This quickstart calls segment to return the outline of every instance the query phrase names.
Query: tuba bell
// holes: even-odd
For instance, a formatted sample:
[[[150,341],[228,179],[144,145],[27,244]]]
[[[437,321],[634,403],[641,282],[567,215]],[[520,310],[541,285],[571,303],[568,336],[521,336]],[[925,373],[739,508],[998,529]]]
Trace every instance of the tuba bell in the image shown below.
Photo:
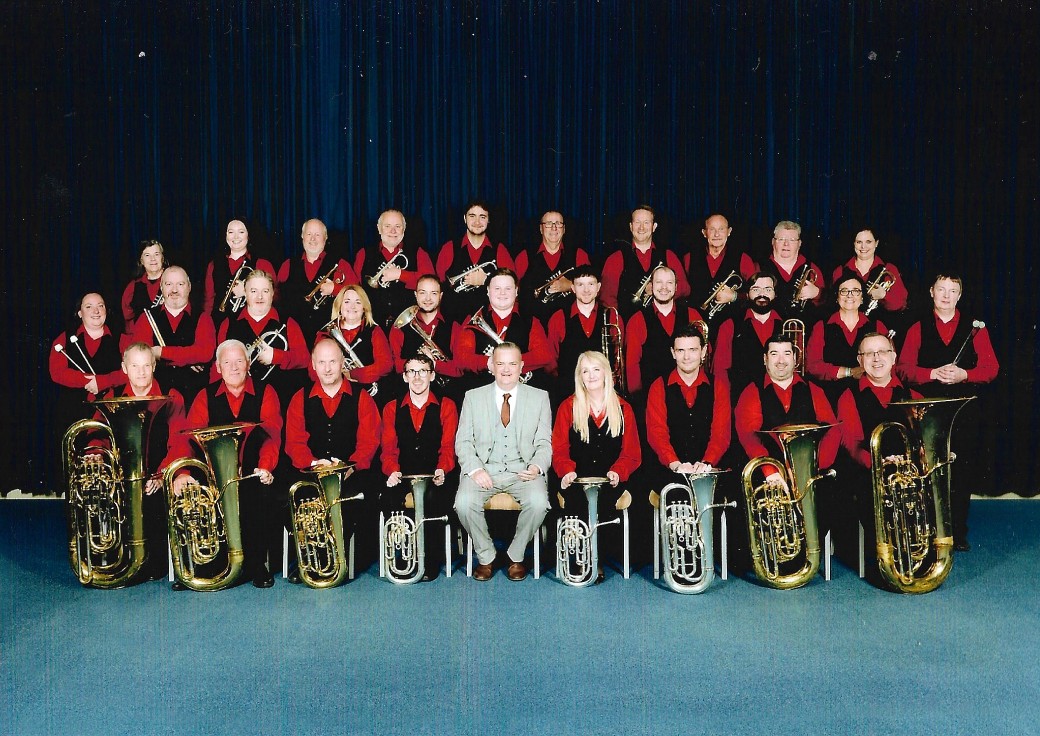
[[[447,516],[428,518],[424,517],[424,502],[429,480],[433,478],[433,474],[402,475],[403,480],[410,481],[412,489],[411,493],[414,509],[414,520],[403,511],[392,512],[380,529],[382,565],[388,579],[395,584],[412,584],[422,578],[425,572],[425,544],[423,524],[432,521],[449,521]]]
[[[354,471],[354,465],[345,463],[337,463],[314,468],[308,471],[316,475],[316,481],[302,480],[294,483],[289,492],[290,507],[300,578],[308,587],[320,589],[335,587],[343,582],[349,572],[342,514],[339,505],[347,501],[362,500],[365,496],[361,493],[345,498],[341,497],[342,481]]]
[[[661,489],[657,512],[657,525],[660,531],[660,543],[664,561],[662,572],[665,583],[674,592],[685,594],[697,594],[707,589],[714,579],[713,512],[715,508],[736,507],[735,501],[719,504],[712,503],[718,476],[729,470],[713,470],[705,473],[683,473],[685,483],[673,482]],[[673,500],[676,495],[682,498]]]
[[[870,437],[876,539],[879,569],[886,582],[896,591],[904,593],[927,593],[939,587],[947,577],[953,565],[950,505],[950,464],[956,459],[949,449],[952,426],[958,413],[973,397],[960,398],[918,399],[891,402],[890,407],[900,407],[906,411],[906,423],[885,422],[875,428]],[[899,438],[903,454],[887,454],[885,435],[894,432]]]
[[[245,429],[259,425],[253,421],[187,431],[203,451],[205,462],[194,458],[180,458],[164,470],[163,481],[169,510],[168,519],[170,547],[175,575],[187,588],[198,591],[216,591],[235,585],[242,573],[244,557],[240,521],[238,483],[255,475],[239,476],[239,447]],[[190,472],[192,479],[179,495],[174,492],[174,481],[181,471]]]
[[[608,521],[598,522],[598,494],[601,487],[609,483],[606,477],[578,477],[573,482],[582,486],[587,498],[589,519],[587,523],[576,516],[566,516],[559,519],[557,525],[557,561],[556,565],[557,577],[566,584],[575,587],[587,587],[595,582],[598,572],[598,527],[620,523],[620,518],[616,517]]]
[[[128,397],[95,400],[92,404],[105,416],[106,422],[89,419],[79,420],[70,426],[63,436],[63,460],[67,489],[66,512],[68,525],[70,565],[82,584],[102,588],[119,588],[131,583],[147,562],[143,510],[147,439],[156,412],[169,397]],[[109,437],[110,447],[95,447],[86,452],[76,444],[81,435],[99,432]]]
[[[822,478],[835,476],[833,469],[819,475],[817,455],[820,434],[834,425],[785,425],[765,432],[776,436],[782,447],[783,462],[768,457],[752,459],[745,467],[742,476],[747,503],[749,536],[753,567],[758,578],[767,586],[779,589],[790,589],[805,585],[817,572],[820,560],[820,546],[813,487]],[[787,482],[786,488],[780,483],[765,482],[755,487],[752,478],[754,471],[766,464],[781,468]]]

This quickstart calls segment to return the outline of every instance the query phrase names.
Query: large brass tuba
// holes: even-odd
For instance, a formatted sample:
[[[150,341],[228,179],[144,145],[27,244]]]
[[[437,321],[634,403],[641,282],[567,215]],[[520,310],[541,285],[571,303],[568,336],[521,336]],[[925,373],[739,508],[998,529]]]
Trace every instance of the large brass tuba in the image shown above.
[[[598,499],[599,489],[610,481],[604,477],[579,477],[573,482],[582,486],[587,498],[589,520],[588,523],[576,516],[566,516],[559,519],[557,525],[557,561],[556,565],[557,577],[570,586],[585,587],[594,584],[598,573],[598,527],[606,525],[620,523],[620,518],[616,517],[608,521],[598,522]]]
[[[380,532],[382,565],[389,580],[396,584],[410,584],[418,581],[425,574],[425,542],[423,524],[430,521],[449,521],[447,516],[426,518],[424,514],[425,496],[429,480],[433,478],[433,474],[402,475],[403,479],[410,482],[412,489],[411,493],[414,510],[414,520],[403,511],[393,512],[384,522]]]
[[[347,501],[362,500],[365,496],[361,493],[345,498],[341,497],[342,481],[353,473],[354,465],[347,463],[335,463],[310,469],[317,481],[302,480],[292,485],[289,492],[290,506],[300,577],[308,587],[321,589],[334,587],[342,583],[348,573],[348,561],[342,514],[339,505]]]
[[[820,435],[832,425],[803,424],[782,426],[766,432],[777,436],[782,448],[783,462],[768,457],[752,459],[744,468],[742,479],[747,501],[749,538],[754,570],[763,584],[778,589],[789,589],[805,585],[817,572],[820,560],[820,546],[813,487],[822,478],[835,476],[833,469],[819,475],[817,456]],[[755,487],[752,477],[755,471],[767,464],[781,469],[787,484],[765,482]]]
[[[927,593],[939,587],[947,577],[953,565],[950,506],[950,465],[955,459],[949,448],[952,425],[961,408],[974,397],[960,398],[918,399],[892,402],[889,407],[902,407],[906,413],[906,423],[884,422],[874,429],[870,437],[878,566],[883,577],[892,588],[903,593]],[[885,435],[892,432],[899,436],[904,453],[895,455],[885,454]]]
[[[131,396],[97,400],[91,403],[105,416],[106,422],[89,419],[80,420],[70,426],[63,437],[63,460],[67,489],[66,511],[68,524],[70,565],[82,584],[103,588],[118,588],[133,582],[147,561],[143,513],[143,494],[148,478],[145,474],[148,433],[157,410],[167,401],[168,397],[135,397]],[[101,432],[109,438],[110,447],[95,447],[86,452],[76,446],[80,434]]]
[[[664,558],[662,573],[666,585],[675,592],[685,594],[701,593],[708,588],[714,579],[713,522],[713,510],[717,508],[736,507],[736,501],[714,505],[713,498],[718,477],[729,470],[713,470],[705,473],[689,474],[683,473],[684,483],[670,483],[661,490],[657,510],[661,552]],[[673,501],[675,495],[683,497]]]
[[[238,483],[254,475],[239,476],[239,446],[245,429],[259,424],[243,422],[234,424],[209,427],[188,432],[202,449],[206,462],[193,458],[180,458],[164,470],[163,478],[169,511],[168,520],[171,555],[176,578],[188,588],[198,591],[216,591],[235,585],[241,575],[244,558],[240,521]],[[192,473],[192,482],[187,484],[180,494],[174,494],[174,481],[181,471]]]

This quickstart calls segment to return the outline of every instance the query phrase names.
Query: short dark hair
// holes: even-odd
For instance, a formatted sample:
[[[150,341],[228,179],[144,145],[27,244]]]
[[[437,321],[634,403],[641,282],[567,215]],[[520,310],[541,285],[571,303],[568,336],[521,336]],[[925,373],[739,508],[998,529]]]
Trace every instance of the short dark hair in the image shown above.
[[[464,216],[474,207],[479,207],[490,215],[490,207],[485,200],[479,198],[475,198],[468,201],[466,204],[463,212]]]
[[[765,343],[763,349],[763,356],[768,354],[771,344],[781,344],[786,343],[791,345],[793,352],[795,347],[794,340],[791,335],[778,330],[770,336]]]
[[[572,282],[579,278],[590,277],[594,278],[598,281],[600,281],[600,275],[591,265],[587,264],[584,265],[576,266],[572,272],[570,278]]]
[[[516,286],[519,287],[519,279],[516,273],[511,269],[503,267],[493,272],[486,282],[489,289],[490,287],[490,281],[494,278],[500,276],[506,276],[511,278]]]
[[[696,337],[700,342],[701,346],[705,348],[706,344],[704,335],[697,323],[693,322],[677,330],[673,336],[672,344],[674,348],[676,340],[684,338],[692,338]]]
[[[777,285],[776,278],[773,274],[765,271],[757,271],[750,276],[746,283],[746,291],[749,291],[756,281],[762,278],[768,278],[772,283],[775,290]]]
[[[630,222],[633,217],[636,211],[643,210],[648,211],[651,215],[652,221],[656,222],[656,213],[652,206],[645,204],[638,204],[630,211]]]
[[[440,278],[436,275],[431,273],[427,273],[420,275],[416,282],[416,286],[423,281],[432,281],[436,283],[441,290],[443,290],[443,283]]]
[[[407,363],[413,361],[421,362],[427,366],[429,370],[434,371],[435,367],[434,361],[427,354],[420,352],[416,352],[415,354],[411,355],[403,362],[406,367]]]

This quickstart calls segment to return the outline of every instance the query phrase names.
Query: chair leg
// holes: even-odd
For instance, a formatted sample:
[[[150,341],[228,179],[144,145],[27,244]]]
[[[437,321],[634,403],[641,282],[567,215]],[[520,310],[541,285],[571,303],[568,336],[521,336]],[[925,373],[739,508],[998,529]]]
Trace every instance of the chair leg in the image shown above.
[[[466,577],[472,577],[473,570],[472,547],[472,539],[467,535],[466,538],[466,550],[465,554],[466,558]]]
[[[831,532],[829,530],[824,539],[824,576],[826,581],[831,581],[831,557],[832,551]]]
[[[386,563],[384,551],[385,539],[385,528],[384,526],[385,520],[383,511],[380,511],[379,517],[378,538],[378,548],[377,553],[379,564],[378,568],[379,572],[379,577],[386,578]]]
[[[355,540],[356,534],[352,533],[349,540],[348,547],[348,579],[353,580],[355,577]]]
[[[720,534],[721,556],[721,580],[728,580],[728,523],[726,509],[723,508],[720,515]]]
[[[630,547],[629,514],[627,508],[622,510],[623,544],[623,579],[629,579],[631,572]]]
[[[168,562],[169,568],[168,578],[171,583],[174,581],[175,577],[174,573],[174,569],[172,557],[172,552],[167,545]]]
[[[858,574],[861,579],[865,578],[866,561],[865,548],[865,530],[861,522],[858,525],[859,548],[858,551],[859,561],[858,559],[859,565]]]
[[[656,509],[654,509],[653,517],[652,532],[654,547],[653,570],[653,578],[656,580],[660,578],[661,550],[661,542],[660,520]]]
[[[445,574],[446,578],[450,578],[452,575],[452,570],[453,564],[451,550],[451,526],[449,522],[445,522],[444,542],[445,544]]]
[[[540,552],[542,537],[542,531],[540,526],[536,531],[534,538],[532,541],[534,545],[534,579],[540,579]]]
[[[288,566],[289,564],[289,545],[290,539],[288,533],[288,531],[283,528],[283,543],[282,566],[282,578],[288,578],[289,574]]]

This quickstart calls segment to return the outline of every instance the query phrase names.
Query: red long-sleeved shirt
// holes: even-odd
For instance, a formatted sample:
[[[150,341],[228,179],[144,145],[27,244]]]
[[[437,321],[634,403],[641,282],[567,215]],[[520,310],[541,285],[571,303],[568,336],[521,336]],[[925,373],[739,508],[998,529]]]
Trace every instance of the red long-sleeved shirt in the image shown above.
[[[570,431],[572,427],[574,397],[571,396],[564,400],[557,412],[552,432],[552,466],[557,475],[561,477],[571,472],[577,472],[577,466],[571,456]],[[621,436],[622,440],[619,456],[611,465],[610,470],[617,473],[621,482],[626,482],[641,464],[641,451],[635,415],[630,404],[619,398],[622,411],[624,426]],[[595,422],[597,427],[602,427],[606,420],[606,414],[598,418],[590,413],[590,422]]]
[[[261,403],[260,426],[265,432],[266,436],[259,451],[258,468],[272,473],[276,467],[279,458],[283,421],[277,395],[271,385],[265,385]],[[186,426],[191,429],[201,429],[211,425],[207,390],[202,390],[197,395],[187,415]],[[236,396],[229,391],[224,383],[219,386],[216,395],[223,398],[227,401],[233,416],[238,417],[246,394],[254,395],[256,391],[251,377],[247,377],[242,393]],[[246,437],[256,428],[251,426],[244,431]],[[243,468],[244,472],[249,473],[252,469]]]
[[[858,330],[872,319],[863,313],[859,313],[857,324],[851,331],[841,319],[840,312],[835,312],[825,321],[819,321],[812,329],[806,347],[805,366],[807,371],[817,379],[831,381],[843,377],[845,366],[829,363],[824,360],[825,336],[825,325],[830,324],[835,324],[839,326],[848,345],[853,346]],[[887,334],[887,328],[881,321],[877,319],[878,334]]]
[[[654,381],[648,392],[646,414],[648,443],[663,466],[667,467],[673,462],[703,462],[717,468],[731,443],[731,410],[729,384],[725,376],[717,376],[710,380],[704,370],[700,370],[692,384],[686,384],[675,369],[667,376],[667,385],[678,384],[688,407],[692,407],[701,388],[713,391],[713,411],[709,441],[702,458],[682,458],[678,456],[670,437],[666,399],[666,378],[660,378]]]
[[[731,369],[733,356],[733,341],[735,326],[733,319],[727,319],[719,327],[717,334],[714,339],[714,352],[712,364],[712,375],[718,375]],[[775,310],[768,313],[764,322],[760,322],[755,316],[754,312],[749,307],[741,319],[751,323],[763,347],[770,336],[779,331],[783,320]]]
[[[168,345],[162,348],[161,360],[174,366],[207,365],[213,360],[216,346],[216,331],[210,314],[204,312],[199,317],[195,332],[194,341],[190,346],[174,346]],[[150,346],[156,345],[155,336],[147,317],[142,314],[135,323],[131,335],[131,342],[142,342]],[[167,313],[171,325],[176,329],[184,315],[192,312],[189,304],[177,317],[170,316],[165,304],[161,309]]]
[[[290,401],[286,416],[286,428],[285,451],[294,467],[299,470],[310,468],[313,462],[320,459],[311,452],[309,445],[310,434],[307,430],[304,411],[305,391],[307,396],[320,398],[327,416],[331,417],[337,412],[343,394],[353,395],[354,389],[350,382],[342,381],[338,391],[331,398],[319,383],[315,382],[309,390],[303,389],[296,392]],[[358,427],[355,449],[349,458],[341,459],[355,464],[356,470],[365,470],[370,467],[379,445],[380,431],[380,414],[371,396],[365,390],[358,393]]]
[[[921,325],[919,321],[911,326],[906,335],[897,368],[899,374],[909,383],[920,385],[932,382],[930,375],[933,369],[940,366],[919,366],[919,352],[921,344]],[[976,368],[968,369],[966,383],[989,383],[995,379],[999,371],[999,366],[987,328],[982,327],[973,338],[972,345],[978,357]],[[957,309],[953,318],[950,322],[943,322],[933,310],[933,316],[940,337],[946,345],[950,344],[958,327],[961,314]]]
[[[310,368],[310,356],[305,339],[301,330],[295,320],[289,318],[284,321],[285,328],[281,333],[287,339],[287,349],[272,348],[274,355],[272,364],[283,370]],[[260,321],[254,320],[249,314],[248,309],[243,309],[235,319],[247,321],[256,338],[273,328],[266,326],[273,321],[281,322],[277,310],[272,308]],[[225,320],[219,329],[217,337],[217,344],[221,343],[226,339],[230,320]],[[219,380],[219,375],[214,364],[211,370],[211,381]]]
[[[432,339],[438,330],[450,330],[449,346],[454,345],[457,338],[458,324],[450,322],[444,317],[442,312],[438,311],[428,325],[418,313],[412,322],[421,329]],[[397,373],[402,373],[408,356],[404,356],[402,352],[405,341],[405,330],[413,330],[410,325],[403,328],[392,327],[389,336],[389,345],[392,356],[394,369]],[[434,367],[439,376],[456,377],[462,374],[452,355],[448,355],[449,359],[444,361],[436,361]]]
[[[458,331],[456,343],[453,352],[456,365],[463,371],[475,372],[479,373],[487,370],[488,356],[476,351],[476,329],[468,327],[469,319]],[[549,367],[552,363],[552,351],[543,327],[537,318],[531,317],[531,330],[528,340],[528,350],[522,354],[525,372]],[[515,305],[512,311],[504,320],[492,309],[484,309],[484,317],[498,334],[502,334],[502,329],[510,323],[512,315],[519,311]],[[504,339],[508,341],[509,336],[507,331]]]
[[[643,349],[647,336],[647,310],[635,312],[628,320],[625,335],[625,358],[627,387],[630,392],[639,392],[642,388],[642,372]],[[673,304],[673,309],[666,315],[661,313],[656,302],[651,301],[652,312],[668,334],[675,334],[676,310],[680,307]],[[699,311],[692,307],[686,307],[689,322],[703,319]],[[647,360],[660,361],[672,361],[671,354],[647,356]]]
[[[304,272],[308,280],[313,283],[320,276],[326,275],[332,267],[331,259],[327,259],[328,251],[324,251],[312,262],[308,260],[305,253],[289,258],[282,262],[278,270],[276,279],[278,284],[284,284],[288,279],[290,274],[291,262],[295,259],[302,261]],[[329,277],[334,283],[333,298],[348,285],[359,284],[360,280],[353,266],[344,259],[339,259],[336,263],[336,271]],[[331,307],[331,301],[326,303]]]
[[[879,302],[879,306],[890,311],[898,311],[905,308],[908,300],[908,291],[898,269],[892,263],[887,263],[876,256],[866,272],[861,272],[856,266],[857,261],[855,257],[835,268],[832,277],[832,283],[836,285],[843,271],[853,271],[866,281],[867,274],[878,266],[883,264],[889,274],[894,278],[894,282],[884,298]],[[863,293],[864,305],[869,304],[871,298],[868,293]]]
[[[841,427],[841,442],[852,459],[862,467],[870,468],[873,462],[866,435],[851,387],[840,396],[837,405],[837,417]],[[887,408],[892,399],[893,389],[903,385],[897,376],[893,375],[889,384],[881,388],[872,383],[865,374],[859,381],[855,391],[873,391],[882,407]],[[923,397],[918,391],[910,390],[911,397],[917,399]]]
[[[153,304],[161,289],[161,276],[153,280],[149,280],[146,274],[141,276],[129,282],[122,294],[120,302],[121,310],[124,320],[127,325],[134,321],[137,315],[133,309],[132,302],[136,287],[138,283],[142,283],[146,286],[149,299]]]
[[[568,308],[556,310],[550,318],[547,331],[547,342],[551,356],[551,363],[549,369],[554,375],[558,374],[558,364],[561,345],[566,336],[567,318],[574,316],[578,316],[581,327],[586,337],[591,338],[593,333],[598,327],[600,305],[597,301],[593,306],[593,310],[588,317],[581,313],[576,302]],[[623,335],[624,323],[618,315],[618,323]]]
[[[161,473],[172,463],[177,459],[190,456],[191,452],[190,440],[183,430],[187,428],[186,413],[183,396],[175,389],[171,388],[165,394],[169,397],[169,401],[162,407],[168,422],[168,433],[167,453],[155,471]],[[138,396],[128,383],[126,386],[114,388],[106,392],[104,398],[112,398],[118,396]],[[153,381],[147,393],[140,395],[156,397],[164,395],[162,390],[157,381]],[[95,414],[94,419],[100,421],[107,421],[99,409]],[[90,446],[97,446],[97,442],[91,441]],[[109,444],[104,442],[105,447]]]
[[[81,324],[74,333],[78,340],[78,346],[68,341],[68,335],[63,332],[53,341],[48,360],[48,366],[51,379],[54,383],[67,388],[82,390],[90,380],[78,369],[73,366],[65,355],[55,350],[55,346],[61,345],[63,351],[71,351],[72,359],[85,370],[89,371],[88,362],[80,352],[80,346],[86,353],[87,358],[91,358],[96,354],[102,338],[95,339],[90,337]],[[99,394],[118,385],[125,384],[127,376],[119,369],[96,376]],[[109,328],[104,326],[104,335],[114,337]],[[92,400],[95,396],[91,394],[87,398]]]
[[[705,249],[702,253],[712,279],[718,279],[728,274],[719,274],[719,269],[726,254],[725,247],[718,257],[714,257]],[[758,266],[748,254],[745,252],[741,254],[739,266],[739,274],[745,282],[758,270]],[[682,259],[684,269],[688,274],[693,253],[687,253]]]
[[[434,273],[434,267],[430,255],[422,248],[417,248],[415,262],[409,262],[409,269],[402,271],[400,280],[406,288],[415,291],[418,280],[421,276]],[[353,268],[357,275],[362,274],[367,253],[366,249],[360,249],[356,256]],[[378,247],[381,256],[388,261],[400,252],[400,246],[391,253],[381,241]],[[394,265],[400,265],[396,261]]]
[[[479,248],[474,246],[467,232],[463,237],[466,247],[462,252],[457,254],[453,241],[449,241],[443,244],[436,259],[436,273],[443,282],[447,279],[447,272],[452,266],[456,258],[463,259],[467,266],[489,261],[489,254],[485,253],[485,249],[494,253],[496,268],[509,268],[515,271],[515,264],[505,245],[500,243],[495,247],[485,235]]]
[[[549,253],[543,241],[536,250],[536,256],[543,258],[552,273],[558,269],[565,247],[561,244],[560,248],[555,254]],[[530,265],[530,257],[527,251],[523,251],[515,258],[515,269],[519,279],[523,279]],[[575,265],[579,266],[592,264],[588,255],[582,248],[576,248],[575,253]]]
[[[797,277],[806,265],[809,265],[811,271],[815,272],[815,280],[813,283],[819,288],[820,292],[815,299],[809,300],[813,305],[818,306],[822,304],[825,294],[825,281],[823,273],[819,266],[811,262],[803,255],[799,254],[796,259],[794,267],[789,271],[781,265],[771,255],[769,261],[771,262],[782,279],[787,284],[792,284]],[[797,298],[797,294],[791,294],[792,299]]]
[[[408,408],[413,426],[417,432],[420,429],[427,410],[430,406],[438,406],[441,428],[441,435],[436,468],[448,473],[455,468],[454,443],[459,421],[456,405],[451,399],[446,397],[439,399],[431,392],[425,404],[421,407],[415,407],[410,392],[405,396],[405,404]],[[400,452],[396,424],[397,401],[391,401],[384,406],[382,414],[382,431],[381,454],[382,471],[387,476],[401,470],[400,461]]]
[[[372,325],[369,335],[372,345],[373,362],[350,371],[351,380],[360,384],[369,385],[378,381],[390,373],[394,366],[390,344],[382,330],[378,325]],[[341,332],[346,342],[353,347],[363,327],[360,326],[352,330],[342,329]],[[314,342],[331,336],[326,331],[319,331]],[[308,362],[308,375],[312,380],[316,380],[316,375]]]
[[[599,297],[602,304],[617,308],[618,304],[618,290],[620,278],[624,265],[624,254],[620,250],[611,254],[606,260],[603,267],[601,278],[602,286]],[[669,251],[664,263],[675,272],[676,282],[676,298],[684,298],[690,295],[690,287],[685,270],[679,258],[675,253]],[[644,271],[648,273],[658,262],[657,249],[652,242],[650,248],[645,251],[641,251],[635,248],[634,243],[630,246],[634,251]],[[625,295],[626,298],[632,295]]]
[[[217,285],[213,284],[213,261],[207,267],[204,282],[204,296],[203,311],[208,314],[212,314],[217,299],[223,299],[228,284]],[[256,260],[255,269],[267,272],[271,277],[275,279],[276,271],[272,263],[266,259],[261,258]],[[231,275],[235,274],[249,255],[248,251],[244,256],[238,259],[233,259],[229,256],[221,256],[226,258]],[[219,287],[220,295],[216,293]]]

